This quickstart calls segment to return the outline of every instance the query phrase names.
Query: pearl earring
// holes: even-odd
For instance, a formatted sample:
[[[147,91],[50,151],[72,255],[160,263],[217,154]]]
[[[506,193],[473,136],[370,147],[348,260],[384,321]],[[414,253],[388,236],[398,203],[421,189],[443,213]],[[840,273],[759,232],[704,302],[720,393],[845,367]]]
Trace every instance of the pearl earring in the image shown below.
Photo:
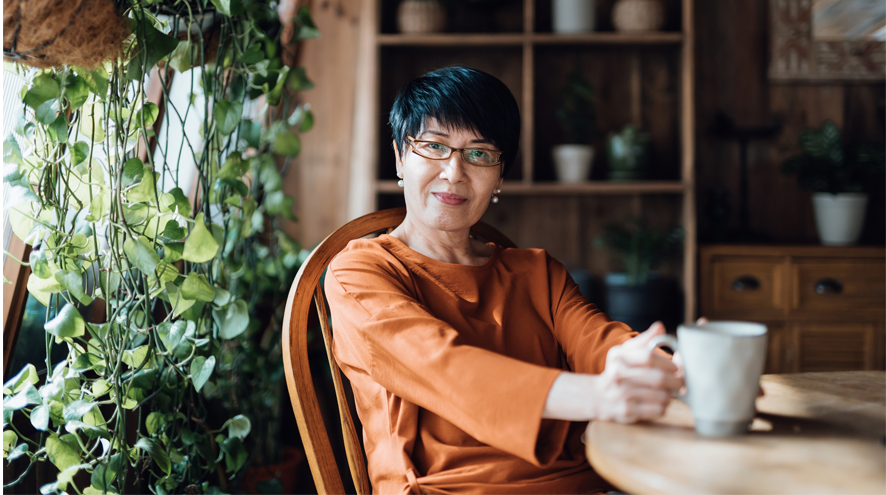
[[[494,204],[499,202],[499,197],[494,194],[493,194],[491,198],[491,202],[494,203]],[[501,191],[496,191],[499,192]]]
[[[403,187],[404,187],[403,175],[402,172],[398,172],[397,175],[400,180],[398,180],[397,185],[402,188]]]

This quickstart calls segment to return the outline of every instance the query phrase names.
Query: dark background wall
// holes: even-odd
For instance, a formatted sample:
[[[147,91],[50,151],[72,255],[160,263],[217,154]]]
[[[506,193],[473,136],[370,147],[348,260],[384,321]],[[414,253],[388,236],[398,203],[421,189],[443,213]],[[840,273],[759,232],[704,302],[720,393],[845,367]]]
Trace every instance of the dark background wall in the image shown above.
[[[817,243],[810,193],[800,189],[794,177],[783,176],[778,169],[786,158],[800,151],[797,142],[798,132],[805,127],[818,127],[825,119],[831,119],[842,129],[845,141],[884,141],[886,104],[884,83],[866,83],[810,84],[770,82],[766,75],[769,57],[769,0],[695,1],[697,144],[697,197],[700,240],[710,239],[714,232],[708,220],[712,209],[709,193],[716,188],[726,188],[731,205],[730,227],[738,228],[739,192],[739,146],[737,141],[717,138],[711,130],[717,112],[723,112],[734,120],[737,126],[762,126],[771,124],[775,118],[782,118],[783,130],[772,140],[750,142],[748,150],[749,176],[749,217],[751,229],[761,235],[764,241],[779,243]],[[882,244],[886,236],[883,183],[880,179],[869,202],[863,242]]]

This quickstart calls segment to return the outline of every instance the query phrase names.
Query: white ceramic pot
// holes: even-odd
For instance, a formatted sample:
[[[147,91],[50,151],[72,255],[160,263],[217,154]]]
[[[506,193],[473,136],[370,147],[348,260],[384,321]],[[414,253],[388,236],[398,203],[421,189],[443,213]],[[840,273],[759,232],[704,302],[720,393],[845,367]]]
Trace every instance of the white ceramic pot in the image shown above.
[[[585,181],[589,179],[594,153],[593,146],[585,145],[566,144],[554,146],[552,151],[557,177],[560,182],[569,183],[577,183]]]
[[[842,193],[838,194],[822,193],[814,193],[813,199],[816,221],[820,239],[822,244],[830,246],[839,246],[855,244],[861,235],[868,196],[860,193]]]
[[[591,32],[594,31],[596,24],[596,17],[595,0],[553,0],[552,4],[553,10],[553,32],[562,34]]]

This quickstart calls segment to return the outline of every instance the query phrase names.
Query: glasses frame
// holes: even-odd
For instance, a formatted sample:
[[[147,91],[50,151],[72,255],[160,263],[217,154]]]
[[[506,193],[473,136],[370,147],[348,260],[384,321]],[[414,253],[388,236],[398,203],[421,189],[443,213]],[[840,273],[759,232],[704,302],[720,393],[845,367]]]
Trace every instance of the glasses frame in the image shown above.
[[[436,141],[424,140],[417,140],[412,137],[407,135],[412,152],[421,157],[432,160],[449,160],[456,151],[461,152],[462,158],[465,162],[471,165],[483,168],[487,168],[497,166],[501,164],[501,157],[503,152],[495,150],[483,148],[465,148],[459,149]],[[444,146],[450,150],[450,154],[444,158],[437,158],[425,156],[417,151],[416,144],[418,143],[432,143]],[[491,154],[496,162],[486,165],[482,165],[471,162],[466,155],[466,151],[471,150],[480,150]]]

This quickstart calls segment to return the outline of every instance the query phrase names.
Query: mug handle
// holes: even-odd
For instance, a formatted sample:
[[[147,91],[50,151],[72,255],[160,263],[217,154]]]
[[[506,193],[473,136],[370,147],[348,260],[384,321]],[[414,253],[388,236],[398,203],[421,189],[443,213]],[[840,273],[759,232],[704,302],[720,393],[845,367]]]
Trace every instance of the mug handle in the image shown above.
[[[664,334],[655,337],[647,344],[647,348],[651,351],[658,347],[665,346],[669,347],[676,352],[679,351],[679,347],[677,339],[670,335]],[[688,394],[680,394],[677,392],[672,392],[671,395],[681,401],[686,402]]]

